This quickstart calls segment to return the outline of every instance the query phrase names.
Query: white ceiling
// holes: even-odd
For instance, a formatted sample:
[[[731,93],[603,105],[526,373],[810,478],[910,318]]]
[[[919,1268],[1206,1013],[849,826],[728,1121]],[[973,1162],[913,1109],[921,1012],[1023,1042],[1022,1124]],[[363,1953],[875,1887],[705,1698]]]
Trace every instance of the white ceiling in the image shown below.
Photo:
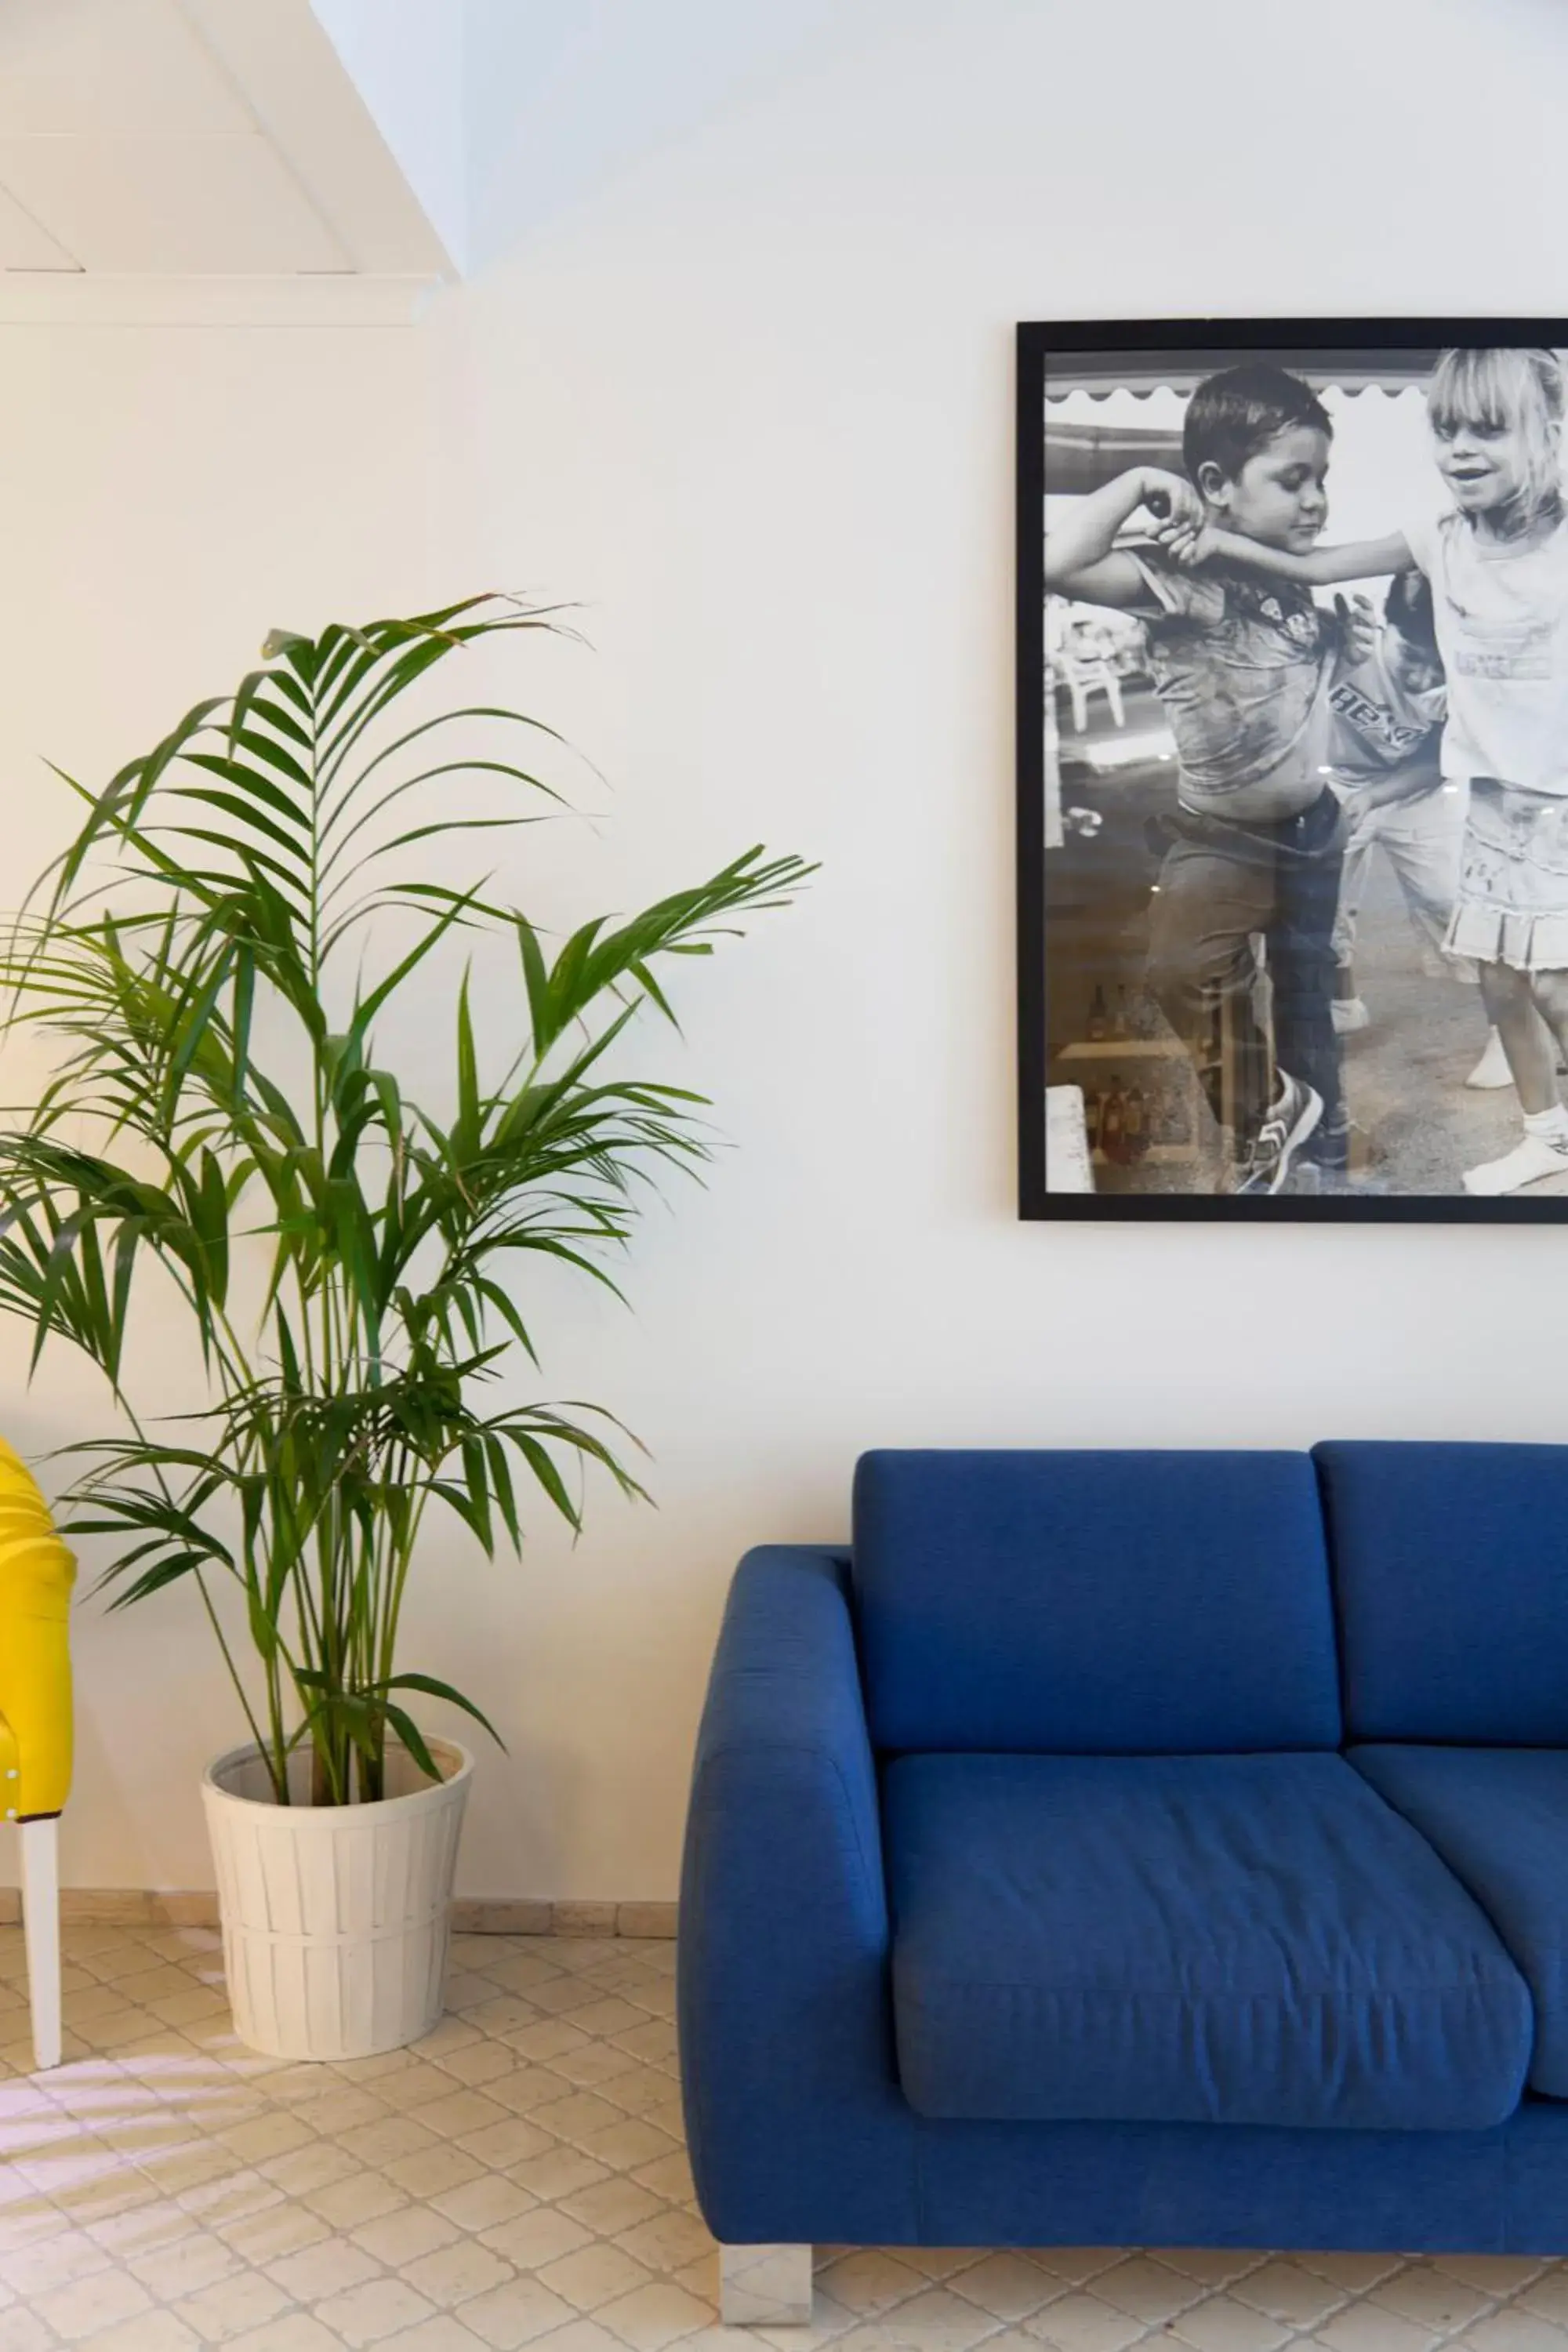
[[[450,264],[337,52],[305,0],[0,0],[0,274],[51,273],[77,278],[283,278],[304,274],[400,274],[426,279],[450,273]]]

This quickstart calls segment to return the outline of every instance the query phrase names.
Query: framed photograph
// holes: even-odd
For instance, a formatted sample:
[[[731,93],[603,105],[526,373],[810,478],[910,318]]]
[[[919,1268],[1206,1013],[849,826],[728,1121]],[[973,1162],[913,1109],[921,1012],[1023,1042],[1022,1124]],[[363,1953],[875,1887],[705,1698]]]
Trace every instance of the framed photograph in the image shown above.
[[[1020,1214],[1026,1218],[1563,1221],[1568,1213],[1568,530],[1563,483],[1568,320],[1026,324],[1019,330],[1017,622]]]

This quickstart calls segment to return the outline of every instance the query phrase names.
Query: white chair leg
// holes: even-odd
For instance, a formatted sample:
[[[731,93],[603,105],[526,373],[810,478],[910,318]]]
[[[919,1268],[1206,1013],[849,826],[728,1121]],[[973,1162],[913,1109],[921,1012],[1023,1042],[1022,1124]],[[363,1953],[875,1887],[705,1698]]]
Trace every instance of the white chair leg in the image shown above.
[[[726,2326],[809,2326],[813,2315],[813,2247],[807,2243],[720,2245],[721,2318]]]
[[[49,1818],[21,1822],[24,1924],[35,2060],[39,2072],[59,2065],[62,2053],[62,2010],[57,1819]]]

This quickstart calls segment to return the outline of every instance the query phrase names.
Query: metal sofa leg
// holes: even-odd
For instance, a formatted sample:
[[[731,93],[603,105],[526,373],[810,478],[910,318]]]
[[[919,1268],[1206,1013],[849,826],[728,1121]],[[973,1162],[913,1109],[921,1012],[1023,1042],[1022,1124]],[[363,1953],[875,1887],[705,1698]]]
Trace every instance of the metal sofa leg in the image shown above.
[[[720,2245],[721,2316],[725,2326],[810,2326],[813,2302],[813,2249],[809,2243]]]

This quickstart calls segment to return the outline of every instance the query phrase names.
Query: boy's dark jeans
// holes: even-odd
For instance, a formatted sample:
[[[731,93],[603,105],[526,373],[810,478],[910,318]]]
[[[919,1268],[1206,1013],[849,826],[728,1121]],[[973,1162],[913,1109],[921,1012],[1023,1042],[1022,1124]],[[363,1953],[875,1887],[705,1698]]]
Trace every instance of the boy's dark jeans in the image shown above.
[[[1152,990],[1177,1035],[1187,1044],[1215,1120],[1234,1132],[1238,1157],[1247,1154],[1261,1126],[1275,1090],[1275,1066],[1318,1090],[1324,1111],[1312,1157],[1342,1164],[1345,1130],[1339,1040],[1331,1019],[1336,968],[1332,936],[1343,857],[1340,803],[1328,789],[1299,815],[1270,824],[1245,825],[1177,808],[1171,824],[1177,836],[1165,857],[1151,912],[1149,979]],[[1264,933],[1272,996],[1273,1048],[1253,1009],[1257,967],[1250,935]]]

